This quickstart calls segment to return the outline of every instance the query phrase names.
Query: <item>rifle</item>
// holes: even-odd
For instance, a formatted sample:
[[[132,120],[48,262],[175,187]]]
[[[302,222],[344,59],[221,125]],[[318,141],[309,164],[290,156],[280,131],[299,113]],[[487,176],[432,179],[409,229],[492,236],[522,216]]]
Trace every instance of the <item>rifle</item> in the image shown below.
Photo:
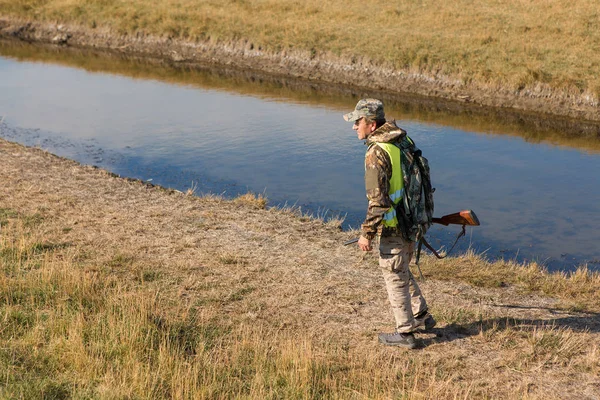
[[[475,213],[471,210],[464,210],[459,212],[442,216],[438,218],[434,217],[432,218],[432,222],[446,226],[451,225],[463,225],[463,231],[466,225],[473,226],[479,226],[480,224],[479,220]],[[343,243],[344,246],[352,244],[358,242],[359,238],[354,238]]]
[[[480,224],[479,220],[475,213],[471,210],[464,210],[459,212],[442,216],[438,218],[434,217],[432,218],[432,222],[446,226],[451,225],[462,225],[461,231],[458,235],[454,243],[445,256],[440,256],[436,250],[428,243],[424,237],[419,240],[417,252],[415,259],[415,263],[417,266],[422,279],[424,279],[419,266],[421,248],[423,244],[439,259],[446,257],[453,249],[460,238],[466,234],[465,229],[466,225],[473,226],[479,226]],[[355,238],[344,242],[344,246],[358,242],[359,238]]]
[[[444,258],[451,253],[460,238],[466,234],[465,229],[466,225],[473,226],[479,226],[480,224],[479,220],[475,213],[471,210],[464,210],[457,213],[450,214],[443,216],[440,218],[432,218],[432,222],[444,225],[445,226],[452,224],[462,225],[461,231],[457,236],[452,246],[445,256],[440,256],[438,252],[430,245],[423,236],[419,241],[417,251],[415,258],[415,263],[419,269],[422,279],[423,277],[419,265],[421,249],[423,244],[439,259]]]
[[[475,213],[471,210],[464,210],[457,213],[450,214],[443,216],[439,218],[432,218],[432,222],[440,224],[447,226],[450,224],[462,225],[479,226],[480,223]]]

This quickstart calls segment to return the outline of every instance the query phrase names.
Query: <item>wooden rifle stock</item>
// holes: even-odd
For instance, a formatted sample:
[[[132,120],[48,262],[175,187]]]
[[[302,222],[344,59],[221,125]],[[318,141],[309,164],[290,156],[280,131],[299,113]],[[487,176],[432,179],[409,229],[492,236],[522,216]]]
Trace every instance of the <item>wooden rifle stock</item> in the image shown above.
[[[457,213],[449,214],[436,219],[436,217],[432,218],[432,222],[440,224],[447,226],[451,224],[462,225],[479,226],[480,223],[475,213],[471,210],[464,210]]]

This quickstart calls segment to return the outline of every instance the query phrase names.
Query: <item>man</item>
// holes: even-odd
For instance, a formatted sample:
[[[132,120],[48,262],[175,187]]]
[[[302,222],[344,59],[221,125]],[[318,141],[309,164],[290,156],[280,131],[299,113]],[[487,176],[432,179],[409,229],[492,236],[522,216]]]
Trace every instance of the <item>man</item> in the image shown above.
[[[436,322],[427,310],[427,304],[409,268],[409,264],[414,248],[414,243],[403,238],[396,216],[395,205],[399,203],[403,197],[404,181],[400,164],[400,150],[398,145],[406,133],[393,122],[386,122],[383,103],[376,99],[362,99],[357,104],[354,111],[343,116],[345,120],[354,123],[353,129],[357,132],[358,140],[365,140],[368,147],[365,157],[365,181],[368,206],[366,218],[361,227],[361,235],[357,244],[363,252],[372,250],[372,241],[379,234],[379,262],[384,278],[389,298],[396,323],[396,332],[389,334],[385,333],[379,334],[379,341],[387,345],[401,346],[412,349],[417,346],[413,332],[432,329]]]

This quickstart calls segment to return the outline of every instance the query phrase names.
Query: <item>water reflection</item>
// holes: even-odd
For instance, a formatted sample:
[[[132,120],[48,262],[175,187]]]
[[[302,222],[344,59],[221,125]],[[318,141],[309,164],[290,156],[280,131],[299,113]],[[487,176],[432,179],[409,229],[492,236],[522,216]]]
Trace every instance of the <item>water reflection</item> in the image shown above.
[[[184,66],[174,68],[102,54],[0,42],[0,53],[23,61],[52,62],[46,64],[0,59],[0,115],[5,117],[0,136],[31,145],[40,145],[55,153],[108,168],[119,174],[146,179],[183,190],[198,183],[200,190],[235,195],[249,190],[266,193],[272,204],[292,203],[314,212],[326,209],[346,216],[347,225],[357,227],[364,215],[365,200],[362,182],[362,159],[365,149],[340,114],[352,109],[360,92],[297,81],[286,81],[230,70],[199,70]],[[491,110],[463,108],[456,104],[375,93],[386,100],[390,117],[394,115],[428,156],[433,172],[437,216],[473,207],[483,224],[472,232],[471,245],[493,257],[537,258],[553,267],[569,267],[579,262],[600,260],[595,244],[598,238],[595,227],[600,221],[600,208],[595,200],[600,190],[595,172],[600,168],[599,145],[594,123],[584,123],[560,130],[542,129],[543,124],[562,127],[570,121],[539,122],[512,114],[494,114]],[[439,245],[450,243],[449,229],[435,228],[433,242]]]
[[[387,112],[397,118],[437,124],[471,132],[518,136],[529,142],[536,143],[546,142],[557,145],[575,148],[596,153],[600,151],[600,122],[584,121],[558,117],[469,105],[455,102],[446,102],[431,98],[374,91],[366,92],[362,89],[343,87],[335,85],[274,77],[255,71],[242,71],[232,67],[191,65],[137,57],[124,54],[90,49],[84,50],[59,46],[36,46],[17,41],[0,40],[0,55],[23,61],[45,62],[81,68],[89,72],[116,74],[133,78],[148,79],[207,89],[224,90],[244,95],[319,105],[344,110],[355,103],[358,98],[369,96],[385,99]]]

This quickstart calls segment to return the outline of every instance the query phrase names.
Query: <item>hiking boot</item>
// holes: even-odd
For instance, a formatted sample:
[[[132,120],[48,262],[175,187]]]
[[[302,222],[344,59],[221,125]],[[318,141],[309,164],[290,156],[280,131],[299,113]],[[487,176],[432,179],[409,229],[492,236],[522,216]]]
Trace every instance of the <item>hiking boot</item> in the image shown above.
[[[403,348],[413,349],[417,347],[417,343],[412,333],[397,333],[380,333],[378,336],[379,342],[385,345],[396,346],[405,347]]]
[[[425,314],[420,317],[416,318],[415,317],[416,323],[417,323],[415,328],[419,331],[424,332],[425,332],[429,331],[435,327],[436,323],[436,322],[432,315],[428,313]]]

